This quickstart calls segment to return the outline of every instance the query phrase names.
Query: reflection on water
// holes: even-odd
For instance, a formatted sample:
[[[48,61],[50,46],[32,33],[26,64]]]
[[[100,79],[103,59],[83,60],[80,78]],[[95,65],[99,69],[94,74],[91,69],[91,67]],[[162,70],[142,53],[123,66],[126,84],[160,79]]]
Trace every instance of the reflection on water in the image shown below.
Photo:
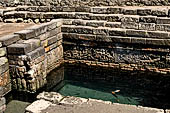
[[[99,99],[107,101],[111,101],[115,103],[129,104],[136,105],[140,105],[149,107],[164,108],[170,108],[170,96],[169,98],[170,85],[169,80],[170,82],[170,77],[168,76],[150,75],[147,73],[143,74],[137,73],[132,75],[132,73],[128,72],[121,72],[120,74],[120,70],[117,70],[102,68],[91,67],[83,65],[65,65],[64,70],[64,80],[59,84],[55,87],[53,87],[51,91],[56,91],[66,96],[75,96],[79,97],[90,98]],[[54,74],[50,76],[59,76],[59,74],[52,73]]]

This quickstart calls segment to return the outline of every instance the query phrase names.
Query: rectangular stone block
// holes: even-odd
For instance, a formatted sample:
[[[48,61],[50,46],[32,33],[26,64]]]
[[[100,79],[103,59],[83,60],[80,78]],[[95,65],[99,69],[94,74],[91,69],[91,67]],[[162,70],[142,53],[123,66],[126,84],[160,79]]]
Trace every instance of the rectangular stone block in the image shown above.
[[[96,40],[94,41],[103,42],[112,42],[111,37],[104,35],[96,35]],[[94,46],[94,44],[91,44],[91,46]]]
[[[147,36],[147,32],[144,30],[139,30],[127,29],[126,32],[127,37],[128,36],[141,37],[146,37]]]
[[[121,24],[121,28],[128,29],[138,29],[139,28],[139,24],[135,22],[122,22]]]
[[[104,27],[106,23],[106,21],[87,21],[86,24],[87,26],[98,27]]]
[[[46,39],[47,39],[47,34],[49,33],[44,33],[40,35],[35,38],[38,39],[41,41],[42,41]]]
[[[90,18],[90,13],[82,12],[77,12],[76,11],[75,16],[72,17],[78,19],[89,20]]]
[[[152,9],[152,15],[157,16],[168,16],[168,10],[170,9],[166,8],[160,7],[162,8],[156,8]]]
[[[121,22],[127,22],[127,23],[131,22],[138,23],[139,21],[139,16],[135,15],[123,15],[121,19]]]
[[[79,7],[75,7],[75,12],[90,12],[91,10],[91,8],[87,6],[77,6]]]
[[[169,33],[170,29],[170,24],[156,24],[156,30],[161,31],[168,31]]]
[[[63,8],[62,6],[62,11],[65,12],[75,12],[75,8],[77,7],[68,7],[64,6]]]
[[[26,40],[32,38],[34,38],[36,35],[34,30],[21,30],[23,31],[16,32],[13,34],[19,35],[21,39]]]
[[[154,23],[139,23],[139,30],[147,30],[152,31],[156,30],[155,27],[156,24]]]
[[[76,19],[72,21],[72,24],[77,26],[78,25],[85,26],[87,22],[88,21],[80,19]]]
[[[91,14],[90,17],[91,20],[106,20],[106,15],[102,14]]]
[[[27,18],[27,13],[29,12],[25,11],[18,11],[20,12],[15,12],[15,18],[23,18],[23,19]]]
[[[31,48],[31,50],[34,50],[38,48],[39,46],[40,48],[40,40],[36,39],[31,39],[27,40],[24,40],[17,43],[26,44],[30,44]]]
[[[106,26],[105,24],[106,27],[117,28],[121,28],[121,22],[106,22]]]
[[[146,44],[151,45],[165,45],[164,40],[165,39],[159,39],[147,38],[146,40]]]
[[[90,10],[91,13],[100,14],[107,14],[108,12],[108,7],[91,7],[91,12]]]
[[[136,44],[146,44],[146,38],[144,38],[132,37],[131,39],[131,43]]]
[[[63,19],[63,25],[72,25],[72,22],[75,20],[73,19]]]
[[[28,59],[30,61],[35,59],[41,56],[45,55],[45,51],[43,47],[40,47],[35,50],[29,53],[27,53]]]
[[[46,25],[48,29],[46,30],[49,31],[62,26],[63,22],[63,20],[61,19],[53,19],[52,21],[47,23]]]
[[[31,30],[35,32],[35,36],[38,36],[46,32],[47,32],[47,28],[46,24],[41,24],[39,25],[35,25],[28,28],[27,29],[27,30]]]
[[[137,9],[135,8],[125,8],[127,7],[123,8],[123,12],[122,10],[123,14],[128,15],[137,15]]]
[[[137,14],[139,15],[143,15],[148,16],[146,15],[151,15],[152,10],[150,9],[152,8],[140,8],[138,9],[137,10]]]
[[[45,48],[45,52],[48,52],[56,48],[62,44],[62,40],[60,40],[56,42]]]
[[[60,33],[61,33],[61,27],[57,28],[56,28],[50,31],[46,32],[46,37],[48,38],[56,35]]]
[[[112,7],[108,7],[108,11],[107,12],[111,14],[121,14],[123,10],[122,7],[116,6]]]
[[[37,11],[40,12],[49,12],[50,11],[50,7],[48,6],[39,6],[38,8],[37,6]]]
[[[121,14],[108,14],[107,16],[106,14],[106,19],[104,19],[110,22],[120,22],[123,15]]]
[[[157,24],[170,24],[170,18],[164,17],[158,17],[157,20]]]
[[[30,44],[13,44],[9,46],[8,45],[7,50],[8,54],[13,54],[22,55],[26,55],[24,54],[28,53],[32,51],[31,46]]]
[[[0,87],[4,87],[10,83],[10,79],[9,70],[7,70],[7,71],[1,74],[0,77]]]
[[[110,29],[109,30],[109,35],[112,36],[125,36],[126,34],[126,30],[125,29],[117,28],[112,28]]]
[[[156,23],[157,21],[157,17],[155,16],[140,16],[139,19],[140,22],[151,23]]]
[[[163,38],[161,39],[165,38],[163,39],[169,38],[169,33],[168,32],[158,31],[148,31],[147,33],[149,38]]]
[[[0,74],[2,74],[6,72],[9,68],[8,59],[5,57],[1,57],[0,60]]]
[[[97,28],[93,28],[92,31],[93,29],[93,34],[96,35],[108,35],[109,33],[109,32],[108,28],[103,27],[99,27]]]
[[[11,91],[11,84],[9,82],[9,84],[3,87],[0,87],[0,96],[4,96]]]
[[[27,14],[27,18],[35,19],[39,19],[43,18],[43,16],[42,12],[28,12]]]
[[[117,43],[131,43],[131,37],[127,37],[115,36],[113,36],[109,37],[111,38],[112,42]]]
[[[0,48],[0,57],[6,56],[6,47],[2,48]]]
[[[19,35],[15,35],[13,34],[11,35],[7,35],[0,38],[0,42],[1,42],[3,46],[7,46],[12,44],[15,43],[20,40],[20,39]]]

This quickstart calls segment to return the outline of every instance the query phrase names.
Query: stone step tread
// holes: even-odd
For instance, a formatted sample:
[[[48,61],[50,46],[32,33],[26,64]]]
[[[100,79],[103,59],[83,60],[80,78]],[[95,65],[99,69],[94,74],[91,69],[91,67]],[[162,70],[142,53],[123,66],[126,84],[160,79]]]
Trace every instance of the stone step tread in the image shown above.
[[[141,37],[152,38],[169,39],[170,37],[170,32],[160,31],[155,31],[139,30],[131,29],[117,28],[103,27],[99,27],[95,28],[97,27],[88,26],[84,26],[78,25],[80,26],[72,25],[63,25],[62,28],[62,32],[72,33],[85,34],[89,34],[102,35],[119,36],[124,36]]]

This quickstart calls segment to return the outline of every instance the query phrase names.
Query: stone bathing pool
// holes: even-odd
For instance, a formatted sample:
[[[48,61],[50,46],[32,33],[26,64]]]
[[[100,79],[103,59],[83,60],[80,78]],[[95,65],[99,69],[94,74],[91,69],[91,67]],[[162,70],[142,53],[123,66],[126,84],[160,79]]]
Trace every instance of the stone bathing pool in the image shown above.
[[[85,98],[89,98],[107,101],[110,101],[114,103],[128,104],[132,105],[156,108],[163,109],[170,109],[170,96],[169,98],[170,92],[170,85],[168,81],[170,80],[170,76],[149,75],[149,73],[141,73],[137,72],[135,73],[125,72],[118,70],[113,70],[108,68],[100,67],[90,66],[79,64],[69,64],[65,63],[65,64],[54,70],[50,73],[47,77],[48,84],[42,90],[44,91],[57,92],[65,96],[72,96]],[[19,107],[18,111],[24,112],[26,106],[27,106],[31,103],[36,100],[36,94],[20,93],[14,92],[6,96],[8,101],[6,113],[12,113],[12,110],[17,110],[16,107]],[[42,92],[41,90],[37,93]]]

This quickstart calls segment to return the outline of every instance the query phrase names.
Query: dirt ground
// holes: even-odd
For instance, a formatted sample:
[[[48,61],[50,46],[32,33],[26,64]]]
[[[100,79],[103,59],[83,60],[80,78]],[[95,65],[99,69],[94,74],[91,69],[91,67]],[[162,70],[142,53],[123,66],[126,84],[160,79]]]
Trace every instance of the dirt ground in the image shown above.
[[[24,29],[34,25],[33,23],[2,23],[1,21],[0,26],[0,37],[4,36],[5,35],[12,34],[13,33]]]

